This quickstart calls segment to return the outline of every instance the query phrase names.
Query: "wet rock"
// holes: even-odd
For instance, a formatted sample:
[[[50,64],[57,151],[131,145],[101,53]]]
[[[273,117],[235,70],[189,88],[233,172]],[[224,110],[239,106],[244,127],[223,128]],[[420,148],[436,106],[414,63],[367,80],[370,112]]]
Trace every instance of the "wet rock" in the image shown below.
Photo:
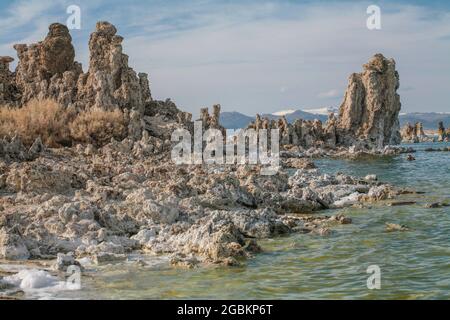
[[[312,233],[315,234],[322,236],[329,236],[333,233],[332,232],[329,228],[323,227],[324,228],[319,228],[313,229]]]
[[[173,266],[191,269],[198,266],[200,262],[196,257],[191,255],[187,256],[183,254],[173,254],[170,259],[170,264]]]
[[[10,260],[26,260],[31,256],[23,240],[19,235],[12,233],[8,231],[3,227],[0,231],[0,258]]]
[[[417,203],[414,201],[398,201],[396,202],[392,202],[387,205],[392,206],[400,206],[413,205]]]
[[[407,231],[411,230],[405,225],[402,225],[391,223],[386,223],[386,231],[388,232],[403,231]]]
[[[116,263],[125,261],[128,257],[124,254],[117,254],[111,253],[101,252],[99,253],[94,255],[93,258],[93,262],[98,265],[100,264],[109,263]]]
[[[55,263],[52,267],[54,270],[61,271],[67,271],[67,268],[71,266],[77,266],[81,269],[83,268],[81,264],[77,261],[75,260],[74,255],[72,252],[68,253],[69,254],[59,253],[57,255],[57,259]]]
[[[438,142],[442,142],[446,140],[447,138],[447,134],[444,125],[442,121],[441,120],[438,124],[438,133],[437,131],[438,138]]]
[[[332,216],[330,219],[330,221],[336,221],[341,224],[350,224],[352,223],[352,219],[343,215],[344,214],[339,214],[335,216]]]
[[[371,175],[367,175],[364,179],[367,181],[376,181],[378,180],[377,175],[373,174],[369,174]]]
[[[247,252],[254,253],[259,253],[263,252],[263,250],[256,241],[255,239],[250,239],[247,244],[244,248]]]
[[[403,127],[401,131],[402,141],[406,143],[432,142],[433,138],[426,135],[423,129],[423,125],[421,122],[418,122],[414,125],[410,125],[412,124],[408,123]]]
[[[439,208],[446,207],[450,206],[450,205],[446,203],[437,202],[435,203],[429,203],[425,204],[425,208]]]
[[[289,168],[302,169],[308,170],[317,168],[315,164],[311,161],[307,159],[303,158],[287,158],[282,164]]]

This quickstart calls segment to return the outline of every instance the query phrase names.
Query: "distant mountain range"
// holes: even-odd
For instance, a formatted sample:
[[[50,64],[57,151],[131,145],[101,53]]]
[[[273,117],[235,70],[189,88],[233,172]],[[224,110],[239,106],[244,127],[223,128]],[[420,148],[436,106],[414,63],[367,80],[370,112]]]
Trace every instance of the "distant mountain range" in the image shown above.
[[[286,110],[284,111],[279,111],[272,114],[261,114],[261,119],[266,117],[272,120],[276,120],[280,118],[284,115],[288,122],[292,123],[298,119],[311,120],[318,119],[325,123],[328,117],[327,114],[312,113],[300,110]],[[220,116],[220,123],[227,129],[235,129],[244,128],[248,126],[250,122],[255,121],[255,116],[252,117],[238,112],[222,112]]]
[[[327,120],[329,112],[334,112],[337,116],[338,110],[334,108],[326,108],[298,110],[291,109],[275,112],[272,114],[261,114],[262,118],[266,117],[275,120],[284,115],[289,122],[292,123],[298,119],[311,120],[318,119],[324,122]],[[443,121],[446,128],[450,127],[450,113],[436,113],[433,112],[429,113],[408,113],[399,115],[400,123],[402,127],[408,122],[412,124],[418,122],[422,122],[425,130],[436,130],[439,121]],[[238,129],[247,127],[249,123],[255,120],[255,117],[249,116],[235,111],[233,112],[222,112],[220,118],[220,122],[226,129]]]
[[[446,128],[450,127],[450,113],[439,113],[432,112],[428,113],[413,113],[401,114],[399,118],[400,118],[400,123],[402,127],[407,123],[415,124],[417,122],[422,122],[424,130],[437,130],[439,121],[443,121],[444,125]]]

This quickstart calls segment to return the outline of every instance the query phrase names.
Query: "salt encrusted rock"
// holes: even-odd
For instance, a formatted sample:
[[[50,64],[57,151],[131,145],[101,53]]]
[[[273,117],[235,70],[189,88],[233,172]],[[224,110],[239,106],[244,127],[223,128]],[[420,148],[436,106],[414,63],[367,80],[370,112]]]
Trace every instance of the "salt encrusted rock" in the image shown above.
[[[5,138],[0,140],[0,157],[8,161],[29,161],[33,160],[39,156],[45,149],[40,138],[37,138],[31,147],[28,149],[23,145],[21,139],[15,136],[10,140]]]
[[[329,123],[324,130],[321,120],[316,120],[315,121],[298,119],[292,124],[288,123],[285,117],[281,117],[278,121],[271,121],[267,118],[262,119],[258,114],[255,121],[248,126],[248,129],[254,129],[258,132],[260,129],[264,129],[268,130],[273,129],[279,129],[280,145],[285,146],[290,146],[294,145],[301,146],[305,148],[316,147],[325,147],[334,148],[336,144],[336,137],[332,135],[335,133],[335,119],[332,115]]]
[[[263,176],[259,166],[176,166],[170,160],[170,137],[174,129],[182,127],[192,131],[192,114],[180,112],[173,101],[152,101],[147,75],[135,73],[128,65],[128,57],[122,53],[122,40],[114,26],[106,22],[99,22],[89,41],[90,63],[88,73],[83,73],[79,64],[74,61],[74,51],[67,28],[59,24],[52,24],[45,41],[28,46],[16,44],[19,60],[16,76],[21,102],[36,98],[54,98],[63,106],[72,107],[80,112],[92,107],[124,110],[130,136],[121,142],[113,140],[105,146],[96,148],[92,145],[61,149],[44,149],[39,138],[28,151],[17,138],[0,141],[0,155],[7,160],[0,163],[0,188],[11,195],[0,199],[0,257],[11,259],[42,258],[57,258],[56,269],[61,270],[81,257],[90,257],[97,263],[124,261],[129,253],[136,251],[171,255],[171,262],[176,265],[193,266],[198,263],[218,263],[236,266],[240,260],[260,250],[256,240],[293,232],[329,235],[332,224],[347,224],[352,220],[339,215],[333,217],[301,216],[297,214],[389,198],[392,194],[390,187],[369,179],[359,179],[341,174],[333,176],[320,173],[305,156],[322,156],[327,154],[324,148],[335,149],[339,147],[339,120],[331,113],[327,122],[299,120],[290,125],[284,117],[275,122],[257,116],[254,126],[256,130],[276,128],[280,130],[280,141],[288,150],[283,158],[290,167],[301,168],[291,175],[281,169],[274,176]],[[225,130],[219,123],[220,105],[214,105],[211,115],[206,108],[200,113],[204,129]],[[13,75],[6,68],[11,59],[4,59],[0,61],[2,82]],[[373,73],[374,80],[390,79],[387,68],[386,75]],[[366,107],[375,119],[380,116],[371,104]],[[354,151],[355,155],[366,151],[358,146]],[[364,123],[374,124],[378,120],[362,119]],[[383,149],[380,153],[396,152],[392,149]],[[372,98],[376,100],[381,93],[377,91]],[[16,159],[25,159],[31,162],[21,162]],[[360,138],[360,129],[354,136]]]
[[[119,108],[124,111],[128,126],[129,137],[135,141],[141,140],[144,131],[148,131],[151,136],[165,140],[169,140],[173,131],[180,126],[192,130],[191,114],[180,111],[170,99],[163,101],[156,101],[152,99],[149,84],[148,75],[144,73],[137,74],[128,64],[128,56],[122,52],[122,44],[123,38],[117,34],[116,28],[108,22],[102,21],[96,24],[96,30],[91,34],[89,42],[90,57],[88,70],[84,74],[80,63],[74,60],[75,52],[68,28],[62,24],[56,23],[50,25],[48,34],[43,41],[31,45],[21,44],[14,45],[19,59],[15,74],[9,70],[9,64],[14,60],[9,57],[0,57],[0,104],[22,105],[33,99],[52,99],[65,107],[72,107],[74,111],[81,112],[90,108],[100,108],[112,110]],[[214,114],[211,118],[212,127],[218,127],[218,115],[221,106],[215,106]],[[141,153],[142,149],[135,152]]]
[[[432,141],[432,139],[426,136],[426,135],[423,129],[423,125],[421,122],[417,122],[414,126],[409,123],[408,123],[402,128],[401,133],[402,141],[408,143],[415,143],[428,141]]]
[[[148,87],[149,82],[146,74],[142,73],[137,76],[136,72],[128,66],[128,56],[122,53],[122,44],[123,38],[117,34],[117,30],[111,23],[102,21],[97,23],[96,27],[96,31],[91,34],[89,43],[90,57],[89,69],[87,73],[82,75],[78,81],[77,90],[77,102],[94,107],[108,108],[112,109],[116,107],[123,109],[134,109],[143,116],[146,102],[151,101],[150,89]]]
[[[410,229],[406,225],[402,225],[391,223],[386,223],[386,224],[385,228],[387,232],[404,231],[409,231]]]
[[[19,44],[14,46],[18,53],[19,61],[16,73],[16,79],[17,85],[22,95],[22,104],[34,98],[51,98],[65,106],[74,105],[82,109],[88,107],[132,109],[143,115],[146,104],[151,101],[151,97],[147,75],[143,73],[137,75],[128,65],[128,56],[122,53],[122,37],[115,34],[117,30],[113,25],[107,22],[97,22],[96,31],[92,33],[89,41],[90,57],[89,71],[83,74],[80,64],[74,61],[75,51],[71,43],[72,39],[66,26],[58,23],[50,25],[48,34],[44,41],[30,45]]]
[[[305,148],[329,148],[334,149],[340,146],[348,147],[354,145],[359,145],[367,150],[374,148],[381,150],[387,145],[399,144],[401,140],[398,117],[401,106],[400,97],[397,93],[399,86],[399,76],[395,68],[395,63],[393,59],[388,60],[382,54],[376,54],[364,67],[364,71],[360,73],[355,73],[351,75],[345,97],[340,109],[338,119],[332,112],[324,126],[320,120],[308,121],[299,119],[290,125],[283,116],[277,121],[271,121],[267,118],[261,119],[260,115],[256,115],[256,120],[247,127],[256,130],[265,129],[280,129],[280,145],[285,146],[296,145]],[[416,131],[419,137],[425,136],[422,128],[418,123]],[[203,120],[208,118],[207,112],[203,109],[202,114]]]
[[[355,73],[350,76],[348,86],[343,103],[340,108],[338,124],[338,142],[346,145],[350,145],[360,140],[369,145],[379,148],[389,144],[396,144],[400,143],[399,125],[398,116],[401,108],[400,97],[397,93],[399,86],[399,75],[395,68],[395,61],[392,59],[387,59],[381,54],[377,54],[365,65],[363,73]]]
[[[67,268],[71,266],[76,266],[82,269],[82,265],[74,258],[74,253],[72,252],[67,253],[69,254],[59,253],[57,254],[57,258],[52,268],[57,271],[67,271]]]
[[[14,233],[14,230],[8,230],[5,228],[0,229],[0,258],[10,260],[25,260],[29,258],[30,254],[22,238],[18,234]]]
[[[44,41],[32,45],[18,44],[14,45],[19,59],[18,65],[16,71],[16,84],[21,94],[21,104],[24,104],[30,100],[36,98],[41,99],[48,98],[52,98],[65,106],[73,102],[76,92],[75,87],[78,77],[82,71],[80,63],[74,62],[75,52],[71,42],[72,40],[68,28],[62,24],[54,23],[49,26],[49,31]]]
[[[283,160],[283,165],[289,168],[302,169],[307,169],[305,170],[313,169],[317,168],[315,164],[311,160],[304,158],[289,158],[284,161]]]
[[[438,140],[440,142],[447,141],[450,136],[450,135],[447,135],[447,133],[445,129],[444,125],[442,121],[441,120],[438,124],[438,132],[437,130]]]
[[[17,99],[17,89],[15,83],[14,75],[9,68],[9,64],[15,60],[11,57],[7,56],[0,56],[0,105],[7,104],[13,104]]]
[[[321,235],[329,234],[330,223],[350,223],[349,219],[342,217],[297,216],[297,214],[335,207],[343,207],[390,196],[389,186],[340,174],[335,176],[320,174],[317,169],[299,170],[291,177],[281,170],[275,176],[261,176],[258,168],[245,166],[230,168],[194,166],[180,167],[173,164],[160,153],[136,159],[130,151],[137,142],[127,141],[112,143],[88,156],[70,149],[57,149],[44,153],[31,163],[26,162],[6,163],[0,170],[1,175],[6,178],[3,184],[12,194],[13,203],[8,202],[6,215],[1,215],[0,223],[10,240],[4,243],[10,252],[22,251],[21,255],[8,253],[11,258],[26,257],[25,247],[32,258],[56,258],[57,253],[64,254],[74,252],[74,259],[89,257],[99,263],[124,260],[129,253],[138,250],[148,253],[175,254],[177,265],[193,265],[197,263],[216,263],[234,265],[256,251],[257,243],[248,244],[248,239],[260,239],[293,232],[315,233]]]
[[[221,131],[223,136],[225,137],[226,135],[226,129],[222,126],[220,124],[220,114],[221,106],[217,104],[218,105],[213,105],[213,112],[210,116],[208,109],[209,108],[202,108],[200,111],[200,119],[198,120],[201,120],[203,125],[203,130],[214,129],[220,130]]]

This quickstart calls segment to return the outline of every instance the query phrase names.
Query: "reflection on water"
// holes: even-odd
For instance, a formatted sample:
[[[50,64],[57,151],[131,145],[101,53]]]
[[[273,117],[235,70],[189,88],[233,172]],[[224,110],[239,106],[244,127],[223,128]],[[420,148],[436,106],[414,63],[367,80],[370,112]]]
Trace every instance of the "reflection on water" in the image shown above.
[[[450,201],[450,152],[422,152],[427,144],[413,145],[419,151],[415,156],[418,161],[406,162],[406,155],[395,158],[387,158],[364,161],[319,160],[317,164],[322,171],[332,173],[339,171],[358,176],[377,174],[380,180],[426,192],[422,195],[403,196],[418,203],[414,205],[399,207],[387,207],[375,206],[369,209],[349,208],[341,210],[353,219],[353,225],[339,226],[331,236],[325,237],[299,234],[260,242],[266,251],[248,262],[245,267],[233,268],[220,267],[189,270],[172,269],[164,265],[154,268],[147,268],[135,266],[112,266],[83,279],[83,290],[75,292],[62,292],[57,298],[178,299],[335,299],[450,299],[450,208],[424,209],[425,202]],[[381,290],[367,290],[367,267],[374,264],[381,266]],[[383,226],[388,222],[408,225],[412,231],[386,233]]]

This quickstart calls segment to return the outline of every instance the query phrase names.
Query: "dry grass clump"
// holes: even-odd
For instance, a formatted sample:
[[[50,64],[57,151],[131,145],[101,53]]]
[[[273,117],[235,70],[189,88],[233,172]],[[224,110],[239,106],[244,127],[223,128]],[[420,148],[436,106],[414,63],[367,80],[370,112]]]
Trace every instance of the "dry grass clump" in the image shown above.
[[[73,140],[82,143],[91,143],[97,145],[103,145],[111,141],[111,137],[117,140],[121,140],[126,136],[127,130],[126,122],[122,111],[117,109],[113,111],[107,111],[95,108],[86,111],[79,114],[69,126],[70,130],[70,134]]]
[[[69,131],[67,125],[71,117],[70,112],[60,107],[55,101],[49,100],[32,100],[21,108],[5,107],[0,107],[0,137],[10,137],[16,135],[20,138],[25,145],[31,145],[36,138],[40,136],[44,144],[51,147],[55,147],[70,144]]]
[[[20,138],[25,145],[30,146],[36,138],[40,137],[45,145],[51,147],[71,146],[76,143],[90,143],[100,146],[109,142],[112,137],[118,140],[123,139],[126,135],[126,121],[121,110],[109,111],[101,109],[95,109],[84,111],[78,113],[74,110],[70,108],[64,108],[58,105],[54,100],[32,100],[24,106],[20,108],[8,107],[0,107],[0,138],[9,137],[16,135]]]

